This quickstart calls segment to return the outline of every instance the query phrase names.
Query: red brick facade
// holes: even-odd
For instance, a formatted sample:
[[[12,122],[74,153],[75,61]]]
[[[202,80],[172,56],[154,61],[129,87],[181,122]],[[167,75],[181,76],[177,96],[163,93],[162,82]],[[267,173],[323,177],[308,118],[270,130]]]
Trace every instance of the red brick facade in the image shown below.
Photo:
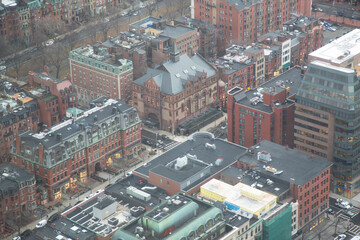
[[[295,12],[309,16],[311,12],[311,1],[307,0],[295,1],[282,1],[278,0],[268,1],[260,1],[253,3],[250,1],[244,1],[236,5],[230,5],[228,0],[217,0],[213,1],[205,0],[192,0],[192,5],[194,9],[194,16],[191,16],[198,20],[209,22],[216,25],[219,32],[220,41],[229,45],[234,44],[239,44],[243,42],[251,43],[256,41],[258,37],[266,33],[280,29],[285,22],[290,19],[290,13]]]

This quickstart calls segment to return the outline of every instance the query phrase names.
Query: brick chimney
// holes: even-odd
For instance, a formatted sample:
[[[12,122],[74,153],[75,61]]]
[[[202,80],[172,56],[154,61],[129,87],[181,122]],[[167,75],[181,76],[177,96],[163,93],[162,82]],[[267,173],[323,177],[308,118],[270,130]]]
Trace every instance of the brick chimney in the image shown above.
[[[19,154],[20,154],[21,150],[21,137],[20,136],[16,136],[16,153]]]
[[[44,150],[44,146],[40,143],[38,147],[38,149],[39,163],[43,164],[41,163],[43,163]]]
[[[29,71],[28,73],[29,77],[29,81],[28,82],[31,87],[35,86],[34,85],[34,76],[37,74],[35,72]]]

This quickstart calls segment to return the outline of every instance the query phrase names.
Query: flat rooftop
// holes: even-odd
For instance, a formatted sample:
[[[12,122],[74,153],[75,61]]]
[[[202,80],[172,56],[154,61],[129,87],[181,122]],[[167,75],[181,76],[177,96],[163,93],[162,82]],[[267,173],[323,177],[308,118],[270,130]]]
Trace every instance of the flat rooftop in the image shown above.
[[[255,89],[247,90],[249,91],[244,91],[237,93],[234,97],[237,103],[257,110],[269,113],[273,113],[273,108],[268,105],[264,105],[263,102],[259,101],[255,104],[251,100],[264,93],[273,95],[277,94],[282,91],[286,90],[288,91],[287,98],[293,97],[297,92],[301,84],[303,78],[300,67],[295,67],[291,69],[272,79],[259,86]],[[290,104],[295,103],[289,99],[288,101],[276,107],[285,107]]]
[[[147,17],[140,20],[130,24],[129,27],[141,28],[145,29],[152,26],[152,24],[161,22],[165,22],[164,21],[163,19],[150,16]]]
[[[249,153],[240,157],[238,161],[254,165],[253,170],[260,173],[265,176],[270,176],[276,179],[301,186],[309,181],[325,170],[330,168],[333,163],[304,153],[266,140],[264,140],[250,149],[254,153]],[[272,161],[265,161],[260,157],[258,160],[259,152],[265,153]]]
[[[206,179],[211,177],[220,172],[224,169],[236,162],[238,157],[246,153],[246,148],[234,144],[214,137],[213,134],[205,132],[198,132],[190,136],[188,140],[173,148],[144,165],[134,170],[133,173],[137,174],[146,178],[149,177],[149,173],[153,172],[158,175],[163,176],[179,183],[183,186],[182,190],[186,191],[196,186]]]
[[[354,30],[331,42],[309,54],[309,61],[317,59],[326,61],[331,63],[340,65],[344,63],[347,65],[348,61],[356,56],[360,53],[360,29],[354,29]]]
[[[56,240],[77,239],[82,239],[87,240],[94,239],[96,235],[92,232],[82,227],[68,219],[62,217],[54,222],[50,224],[47,224],[45,227],[41,228],[35,228],[29,239],[52,239]],[[35,238],[35,236],[39,237],[40,238]]]
[[[165,190],[147,182],[147,180],[136,175],[132,174],[131,175],[123,179],[118,180],[113,184],[105,188],[105,193],[115,198],[119,201],[122,201],[122,205],[129,204],[129,207],[134,206],[138,206],[140,205],[144,207],[149,207],[151,208],[157,205],[160,201],[164,200],[168,196]],[[137,198],[127,193],[127,188],[132,185],[133,187],[152,196],[148,199],[144,200],[144,199]]]
[[[237,182],[232,182],[229,184],[233,185],[239,182],[252,186],[266,192],[270,193],[279,197],[289,191],[289,183],[284,182],[276,179],[272,177],[262,175],[252,171],[247,171],[242,169],[235,166],[230,166],[221,173],[222,177],[223,176],[231,177],[233,179],[237,179]]]
[[[263,209],[268,205],[276,202],[277,198],[276,196],[260,190],[252,187],[240,182],[233,186],[231,185],[216,179],[213,179],[201,186],[201,188],[221,196],[224,198],[224,201],[234,204],[243,210],[250,213],[255,214]]]
[[[116,230],[120,226],[126,223],[132,219],[129,209],[125,206],[118,202],[113,198],[102,191],[90,197],[79,204],[61,214],[71,221],[76,224],[92,232],[104,237],[110,234]],[[115,202],[116,204],[116,212],[107,216],[103,219],[98,219],[94,217],[93,207],[98,209],[102,209]],[[117,220],[116,226],[109,223],[110,218],[112,220]]]

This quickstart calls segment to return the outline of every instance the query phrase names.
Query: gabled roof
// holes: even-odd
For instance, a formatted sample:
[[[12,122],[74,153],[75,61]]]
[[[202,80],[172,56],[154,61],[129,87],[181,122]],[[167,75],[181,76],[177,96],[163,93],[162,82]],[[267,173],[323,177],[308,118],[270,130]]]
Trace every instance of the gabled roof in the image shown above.
[[[161,92],[167,94],[171,95],[175,95],[185,90],[185,84],[188,80],[193,81],[195,76],[201,76],[202,73],[205,72],[208,78],[216,75],[216,70],[206,61],[201,57],[197,55],[190,57],[186,55],[181,55],[178,62],[168,61],[164,63],[156,69],[148,68],[146,74],[133,82],[136,84],[142,86],[152,77],[159,87]]]

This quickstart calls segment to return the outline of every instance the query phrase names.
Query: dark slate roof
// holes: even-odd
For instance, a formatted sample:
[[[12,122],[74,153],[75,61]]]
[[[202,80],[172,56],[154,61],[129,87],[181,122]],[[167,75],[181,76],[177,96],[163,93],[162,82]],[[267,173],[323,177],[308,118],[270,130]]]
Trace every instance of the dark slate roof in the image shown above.
[[[156,69],[148,68],[146,74],[139,78],[134,81],[135,84],[142,86],[152,77],[160,88],[160,91],[166,94],[175,95],[185,90],[185,84],[188,78],[191,82],[195,75],[200,76],[204,70],[207,74],[208,78],[216,75],[216,70],[205,60],[201,56],[197,55],[190,57],[186,54],[180,56],[178,62],[168,61],[164,63]],[[187,73],[183,72],[187,69]],[[175,76],[179,74],[179,77]]]
[[[104,120],[108,118],[112,115],[113,108],[116,107],[117,111],[121,113],[129,111],[127,112],[135,111],[135,108],[125,103],[121,100],[115,100],[118,102],[116,103],[105,106],[98,111],[93,112],[82,118],[75,120],[71,119],[66,121],[72,122],[60,128],[59,127],[61,123],[52,127],[53,129],[54,127],[59,128],[54,131],[50,134],[46,134],[43,138],[38,138],[33,135],[36,134],[32,131],[28,131],[24,133],[20,134],[22,141],[24,141],[28,144],[33,146],[37,146],[41,143],[45,148],[49,148],[62,143],[62,141],[57,140],[57,133],[61,134],[61,138],[64,139],[84,130],[80,130],[80,124],[82,124],[86,127],[89,126],[91,127],[96,125]],[[109,99],[104,97],[99,99],[100,102]],[[97,120],[95,122],[95,116],[97,116]]]
[[[247,154],[240,157],[239,160],[248,164],[254,164],[255,166],[254,170],[258,171],[264,175],[268,175],[274,178],[287,182],[295,183],[297,185],[301,186],[309,181],[325,170],[331,167],[332,163],[328,161],[315,157],[309,155],[305,153],[292,149],[288,149],[284,146],[268,141],[264,140],[258,144],[253,147],[255,154]],[[270,153],[272,161],[265,163],[262,161],[257,160],[257,152],[261,152],[263,151]],[[274,168],[278,171],[284,171],[280,174],[274,174],[264,169],[264,166],[269,166]]]
[[[255,89],[252,89],[248,91],[243,91],[235,95],[234,97],[237,103],[257,110],[269,113],[273,112],[272,106],[267,106],[260,102],[254,106],[249,100],[255,97],[254,93],[258,92],[258,89],[262,88],[264,92],[271,94],[276,94],[282,91],[287,87],[289,87],[289,93],[286,97],[292,97],[296,94],[300,85],[302,81],[303,76],[301,75],[301,71],[300,67],[295,67],[270,80],[259,86]],[[289,104],[293,104],[293,101],[289,101],[281,105],[276,107],[285,107],[289,105]],[[282,81],[283,84],[281,88],[279,85],[279,81]]]
[[[34,178],[34,174],[31,173],[26,171],[26,170],[11,163],[5,163],[1,165],[0,166],[0,172],[2,175],[2,179],[9,179],[16,182],[22,182],[28,180],[32,180],[30,179]],[[0,180],[0,185],[1,187],[2,183]]]
[[[149,176],[149,172],[155,172],[160,175],[168,178],[177,182],[182,182],[187,178],[194,176],[194,174],[199,174],[199,170],[201,170],[201,166],[196,166],[196,169],[192,168],[183,170],[179,170],[171,169],[166,165],[171,162],[188,154],[194,156],[203,163],[202,168],[210,167],[209,174],[199,178],[199,180],[186,187],[186,189],[190,189],[198,184],[236,162],[237,159],[242,155],[246,153],[246,148],[220,139],[215,138],[209,133],[199,132],[193,134],[188,140],[173,148],[144,165],[134,170],[134,172],[144,176]],[[216,150],[206,147],[206,143],[213,144],[216,146]],[[220,165],[214,163],[220,158],[224,159]]]

